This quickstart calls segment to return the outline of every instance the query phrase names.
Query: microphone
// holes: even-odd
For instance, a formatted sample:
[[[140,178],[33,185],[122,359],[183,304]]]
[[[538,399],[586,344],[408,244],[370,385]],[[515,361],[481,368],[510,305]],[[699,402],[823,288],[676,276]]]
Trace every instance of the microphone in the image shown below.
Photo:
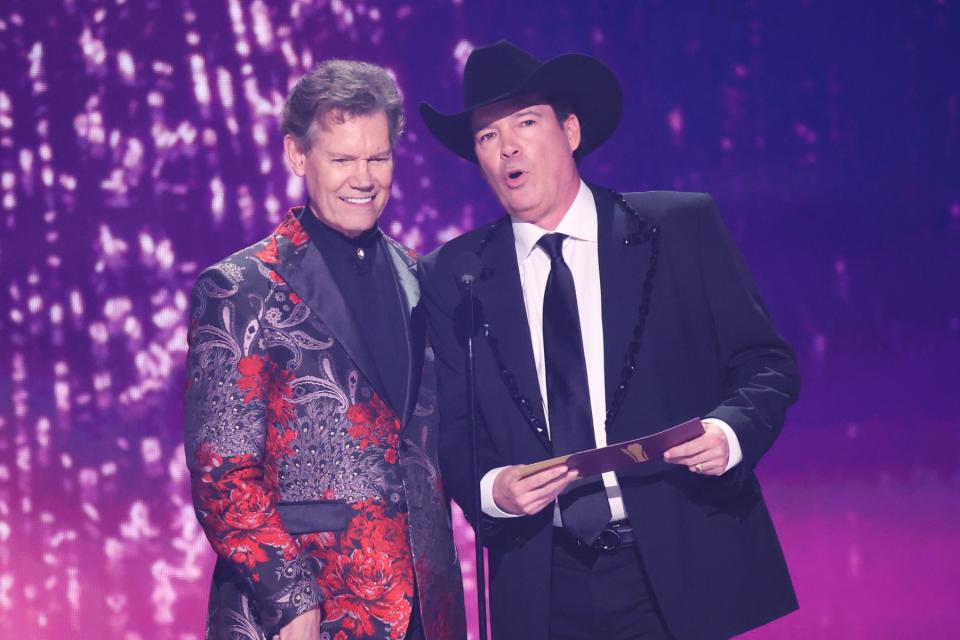
[[[474,294],[472,287],[482,268],[482,262],[475,252],[464,252],[454,257],[451,267],[462,296],[461,301],[455,309],[455,332],[464,349],[467,390],[466,406],[470,435],[470,453],[473,487],[472,505],[475,516],[475,561],[479,635],[481,640],[487,640],[486,585],[484,550],[480,524],[482,509],[480,490],[480,468],[478,446],[476,395],[476,374],[474,356],[474,338],[477,328],[482,321],[482,309]]]
[[[461,288],[467,288],[471,287],[478,276],[482,268],[482,264],[479,256],[475,253],[470,251],[461,253],[454,257],[452,264],[452,270],[455,275],[455,279]]]
[[[483,311],[480,301],[474,297],[473,286],[482,270],[482,263],[477,253],[466,251],[455,256],[452,261],[451,269],[461,294],[461,299],[454,311],[455,323],[455,330],[458,340],[462,346],[466,346],[467,339],[476,335],[483,322]]]

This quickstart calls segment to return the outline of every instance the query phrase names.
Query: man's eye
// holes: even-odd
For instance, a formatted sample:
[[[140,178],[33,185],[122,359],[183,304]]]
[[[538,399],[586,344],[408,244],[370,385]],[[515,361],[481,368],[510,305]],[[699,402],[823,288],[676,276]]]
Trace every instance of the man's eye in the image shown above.
[[[371,158],[371,162],[382,163],[386,162],[390,160],[390,156],[384,156],[380,157],[377,157]]]
[[[485,132],[479,136],[478,141],[482,143],[490,140],[495,136],[494,132]]]
[[[335,158],[334,157],[333,162],[337,164],[344,164],[348,162],[349,162],[349,160],[344,158]]]
[[[521,122],[521,126],[530,126],[536,123],[537,122],[533,119],[526,119]]]

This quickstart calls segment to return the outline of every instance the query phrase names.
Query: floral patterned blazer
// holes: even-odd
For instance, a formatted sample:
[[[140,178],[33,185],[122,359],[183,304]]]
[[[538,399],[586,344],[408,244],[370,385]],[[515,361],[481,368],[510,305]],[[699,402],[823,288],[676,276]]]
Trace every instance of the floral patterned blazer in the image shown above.
[[[449,510],[437,468],[437,419],[433,354],[425,341],[412,253],[384,235],[383,247],[393,262],[407,327],[410,368],[404,407],[390,407],[372,375],[372,359],[348,310],[321,254],[300,225],[294,208],[272,235],[203,271],[193,288],[185,408],[185,446],[196,513],[218,557],[212,580],[206,638],[269,639],[296,616],[315,607],[323,608],[322,638],[331,640],[404,638],[414,602],[418,599],[426,639],[465,638],[461,576],[450,527]]]

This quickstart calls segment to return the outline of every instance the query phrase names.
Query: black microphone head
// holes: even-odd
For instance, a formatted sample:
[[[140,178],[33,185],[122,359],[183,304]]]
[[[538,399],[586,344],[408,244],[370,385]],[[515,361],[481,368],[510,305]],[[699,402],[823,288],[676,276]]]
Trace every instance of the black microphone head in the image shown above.
[[[482,264],[479,257],[475,252],[467,251],[454,256],[452,263],[452,269],[458,285],[465,286],[473,285],[472,284],[479,274],[482,268]]]

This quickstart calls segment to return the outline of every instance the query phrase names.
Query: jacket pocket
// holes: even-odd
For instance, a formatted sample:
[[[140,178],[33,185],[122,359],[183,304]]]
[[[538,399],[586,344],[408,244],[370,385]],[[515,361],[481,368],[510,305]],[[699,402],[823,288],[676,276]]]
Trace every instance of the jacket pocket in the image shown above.
[[[289,533],[294,535],[327,531],[340,531],[346,528],[348,517],[348,505],[342,501],[322,501],[293,502],[279,503],[277,509],[285,528]]]

